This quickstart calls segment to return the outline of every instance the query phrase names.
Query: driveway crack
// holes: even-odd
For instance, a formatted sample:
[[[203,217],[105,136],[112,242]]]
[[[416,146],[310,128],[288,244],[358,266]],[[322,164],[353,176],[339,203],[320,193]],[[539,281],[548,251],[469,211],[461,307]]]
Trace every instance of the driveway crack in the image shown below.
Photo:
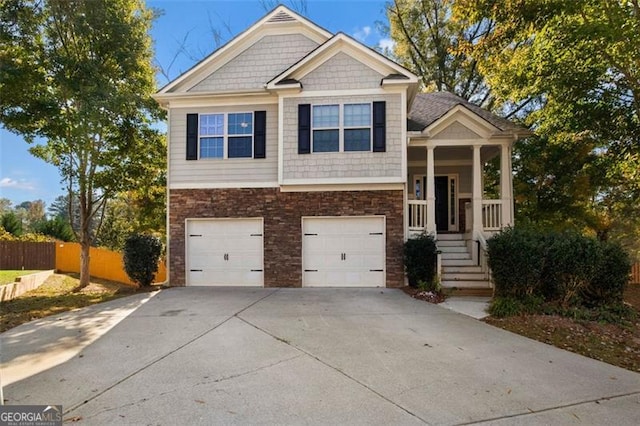
[[[475,425],[500,420],[524,417],[536,414],[548,412],[573,407],[594,403],[598,403],[605,401],[637,395],[640,395],[640,390],[628,393],[615,395],[611,396],[601,397],[594,399],[556,406],[535,410],[530,409],[526,412],[518,413],[511,415],[490,418],[457,424],[457,426]]]
[[[334,371],[351,381],[355,383],[384,400],[423,423],[430,424],[426,420],[422,418],[415,413],[400,405],[364,383],[340,369],[319,358],[319,357],[293,344],[288,340],[275,335],[253,323],[237,315],[238,319],[260,331],[302,353],[306,355]]]
[[[99,392],[96,393],[87,399],[80,403],[75,404],[63,412],[63,415],[67,415],[78,408],[92,401],[119,385],[150,367],[172,355],[205,336],[225,324],[233,318],[240,318],[236,316],[267,298],[278,292],[280,289],[275,289],[266,295],[260,298],[232,314],[223,321],[199,334],[181,345],[163,355],[138,369]]]

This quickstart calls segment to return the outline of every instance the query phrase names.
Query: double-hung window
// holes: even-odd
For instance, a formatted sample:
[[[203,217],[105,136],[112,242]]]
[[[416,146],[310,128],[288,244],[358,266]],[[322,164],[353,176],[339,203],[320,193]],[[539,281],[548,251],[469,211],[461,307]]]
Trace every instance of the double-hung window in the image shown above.
[[[339,147],[340,120],[339,115],[340,109],[339,105],[315,105],[313,108],[313,152],[339,152]]]
[[[344,151],[371,151],[371,104],[366,103],[362,104],[344,104]]]
[[[326,105],[316,105],[312,106],[313,152],[367,151],[371,151],[371,103],[362,103],[360,104]]]
[[[199,141],[199,158],[251,158],[253,154],[253,113],[205,114],[200,114]]]

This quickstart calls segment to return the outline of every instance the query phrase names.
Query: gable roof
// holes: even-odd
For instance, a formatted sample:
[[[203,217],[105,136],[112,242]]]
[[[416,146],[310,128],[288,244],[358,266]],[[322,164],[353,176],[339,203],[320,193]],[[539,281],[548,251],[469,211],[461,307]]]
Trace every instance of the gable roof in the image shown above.
[[[522,135],[526,135],[531,134],[531,131],[511,121],[496,115],[454,94],[447,92],[435,92],[431,93],[421,93],[416,95],[407,119],[407,131],[422,131],[440,119],[457,106],[461,106],[467,109],[504,133],[516,133]]]
[[[281,85],[295,84],[299,80],[337,53],[346,50],[350,52],[354,58],[364,63],[385,76],[381,82],[410,83],[417,84],[418,80],[417,76],[410,71],[378,52],[366,46],[343,32],[338,32],[332,37],[268,82],[267,89],[274,89]]]
[[[216,50],[178,77],[160,89],[156,95],[168,94],[183,85],[192,87],[206,77],[213,71],[235,57],[237,49],[243,50],[244,45],[258,37],[263,33],[268,33],[270,28],[279,29],[287,27],[299,27],[307,35],[321,44],[332,37],[331,33],[309,20],[291,10],[285,6],[279,5],[250,27]]]

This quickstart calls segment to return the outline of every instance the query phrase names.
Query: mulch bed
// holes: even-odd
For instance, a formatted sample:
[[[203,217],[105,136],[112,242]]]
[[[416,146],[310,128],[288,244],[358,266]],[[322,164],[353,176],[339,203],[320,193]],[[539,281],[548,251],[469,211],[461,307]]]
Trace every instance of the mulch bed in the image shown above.
[[[441,303],[445,301],[445,295],[438,292],[434,292],[422,291],[418,289],[408,286],[401,288],[405,293],[414,298],[425,301],[431,303],[437,304]]]

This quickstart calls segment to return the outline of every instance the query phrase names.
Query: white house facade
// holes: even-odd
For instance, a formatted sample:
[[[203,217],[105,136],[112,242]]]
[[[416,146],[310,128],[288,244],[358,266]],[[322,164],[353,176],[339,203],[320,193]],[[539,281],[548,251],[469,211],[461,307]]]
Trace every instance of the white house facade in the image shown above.
[[[447,93],[418,94],[418,78],[408,70],[344,34],[332,34],[281,5],[244,32],[159,91],[155,97],[168,112],[168,265],[171,285],[224,285],[280,287],[322,286],[397,287],[404,286],[403,241],[419,232],[434,233],[442,252],[444,286],[489,288],[479,249],[490,234],[513,222],[511,163],[511,145],[528,131]],[[499,155],[501,159],[500,199],[485,199],[481,171],[485,162]]]

